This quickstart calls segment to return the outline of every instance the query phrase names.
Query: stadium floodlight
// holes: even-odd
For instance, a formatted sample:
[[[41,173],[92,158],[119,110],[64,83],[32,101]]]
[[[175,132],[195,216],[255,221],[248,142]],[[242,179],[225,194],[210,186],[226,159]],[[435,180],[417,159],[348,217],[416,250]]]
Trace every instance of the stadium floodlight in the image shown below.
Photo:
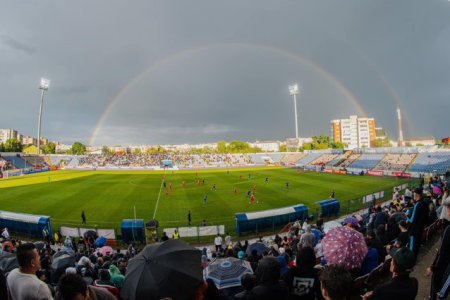
[[[38,128],[37,147],[37,151],[38,157],[40,154],[40,142],[41,126],[41,122],[43,106],[44,96],[45,91],[47,91],[49,87],[51,81],[45,78],[41,78],[39,88],[41,91],[41,99],[39,113]]]
[[[293,96],[294,100],[294,104],[295,120],[295,130],[297,142],[298,144],[298,137],[299,139],[298,130],[298,124],[297,107],[296,96],[300,93],[300,89],[298,85],[296,84],[292,85],[290,85],[289,88],[290,95]]]

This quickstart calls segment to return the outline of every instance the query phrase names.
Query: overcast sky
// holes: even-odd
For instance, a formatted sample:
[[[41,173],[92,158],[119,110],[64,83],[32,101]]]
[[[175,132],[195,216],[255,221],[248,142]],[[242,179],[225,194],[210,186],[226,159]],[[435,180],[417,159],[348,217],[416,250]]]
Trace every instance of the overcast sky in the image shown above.
[[[396,107],[400,107],[403,115],[405,136],[432,136],[440,138],[450,135],[450,2],[446,0],[389,0],[231,1],[162,1],[12,1],[0,0],[0,128],[13,128],[26,135],[37,136],[37,129],[40,93],[37,87],[42,76],[51,79],[51,85],[45,96],[42,136],[70,144],[76,141],[96,145],[161,144],[214,142],[220,140],[280,140],[295,136],[293,100],[288,91],[288,85],[296,82],[303,88],[298,98],[300,136],[304,137],[321,134],[331,134],[330,120],[356,114],[374,117],[378,126],[384,127],[393,138],[397,138]]]

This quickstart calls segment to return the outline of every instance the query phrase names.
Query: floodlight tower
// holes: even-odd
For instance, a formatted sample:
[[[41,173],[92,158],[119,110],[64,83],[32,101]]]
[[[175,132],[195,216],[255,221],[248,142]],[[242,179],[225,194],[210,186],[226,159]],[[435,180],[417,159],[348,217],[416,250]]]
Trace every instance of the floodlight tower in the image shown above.
[[[399,107],[397,107],[397,112],[398,124],[399,134],[398,143],[400,147],[404,146],[403,136],[402,123],[401,112]]]
[[[39,114],[38,127],[37,145],[38,157],[40,154],[40,143],[41,125],[41,120],[43,107],[44,95],[45,91],[47,91],[49,87],[50,83],[50,80],[43,78],[41,78],[39,88],[41,91],[41,98]]]
[[[298,122],[297,109],[296,96],[299,94],[300,90],[298,85],[296,84],[292,85],[290,85],[289,88],[290,95],[293,96],[294,102],[295,121],[295,130],[297,142],[298,142],[299,135],[298,134]]]

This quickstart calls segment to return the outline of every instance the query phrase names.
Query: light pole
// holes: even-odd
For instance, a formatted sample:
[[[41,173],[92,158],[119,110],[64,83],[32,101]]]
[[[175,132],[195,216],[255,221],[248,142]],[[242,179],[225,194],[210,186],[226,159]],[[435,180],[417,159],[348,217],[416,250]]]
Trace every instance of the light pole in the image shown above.
[[[298,144],[298,137],[299,139],[298,132],[298,121],[297,110],[296,95],[298,95],[300,91],[299,86],[296,84],[292,85],[290,85],[289,88],[290,95],[294,97],[294,102],[295,120],[295,130],[297,142]]]
[[[41,89],[41,98],[39,114],[38,126],[38,130],[37,145],[38,157],[40,154],[40,141],[41,125],[41,121],[43,105],[44,95],[45,91],[47,91],[49,87],[50,83],[50,80],[43,78],[41,78],[39,89]]]

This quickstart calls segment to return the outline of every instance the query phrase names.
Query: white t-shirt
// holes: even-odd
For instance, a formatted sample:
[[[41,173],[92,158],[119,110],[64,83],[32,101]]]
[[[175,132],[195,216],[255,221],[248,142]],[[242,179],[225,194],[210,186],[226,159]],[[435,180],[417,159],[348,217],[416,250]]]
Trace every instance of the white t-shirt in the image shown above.
[[[214,243],[215,243],[216,246],[222,245],[222,238],[220,236],[216,236],[215,239]]]
[[[7,285],[13,300],[44,300],[53,299],[52,295],[46,283],[38,279],[35,275],[27,274],[20,272],[19,267],[10,272],[7,278]]]

